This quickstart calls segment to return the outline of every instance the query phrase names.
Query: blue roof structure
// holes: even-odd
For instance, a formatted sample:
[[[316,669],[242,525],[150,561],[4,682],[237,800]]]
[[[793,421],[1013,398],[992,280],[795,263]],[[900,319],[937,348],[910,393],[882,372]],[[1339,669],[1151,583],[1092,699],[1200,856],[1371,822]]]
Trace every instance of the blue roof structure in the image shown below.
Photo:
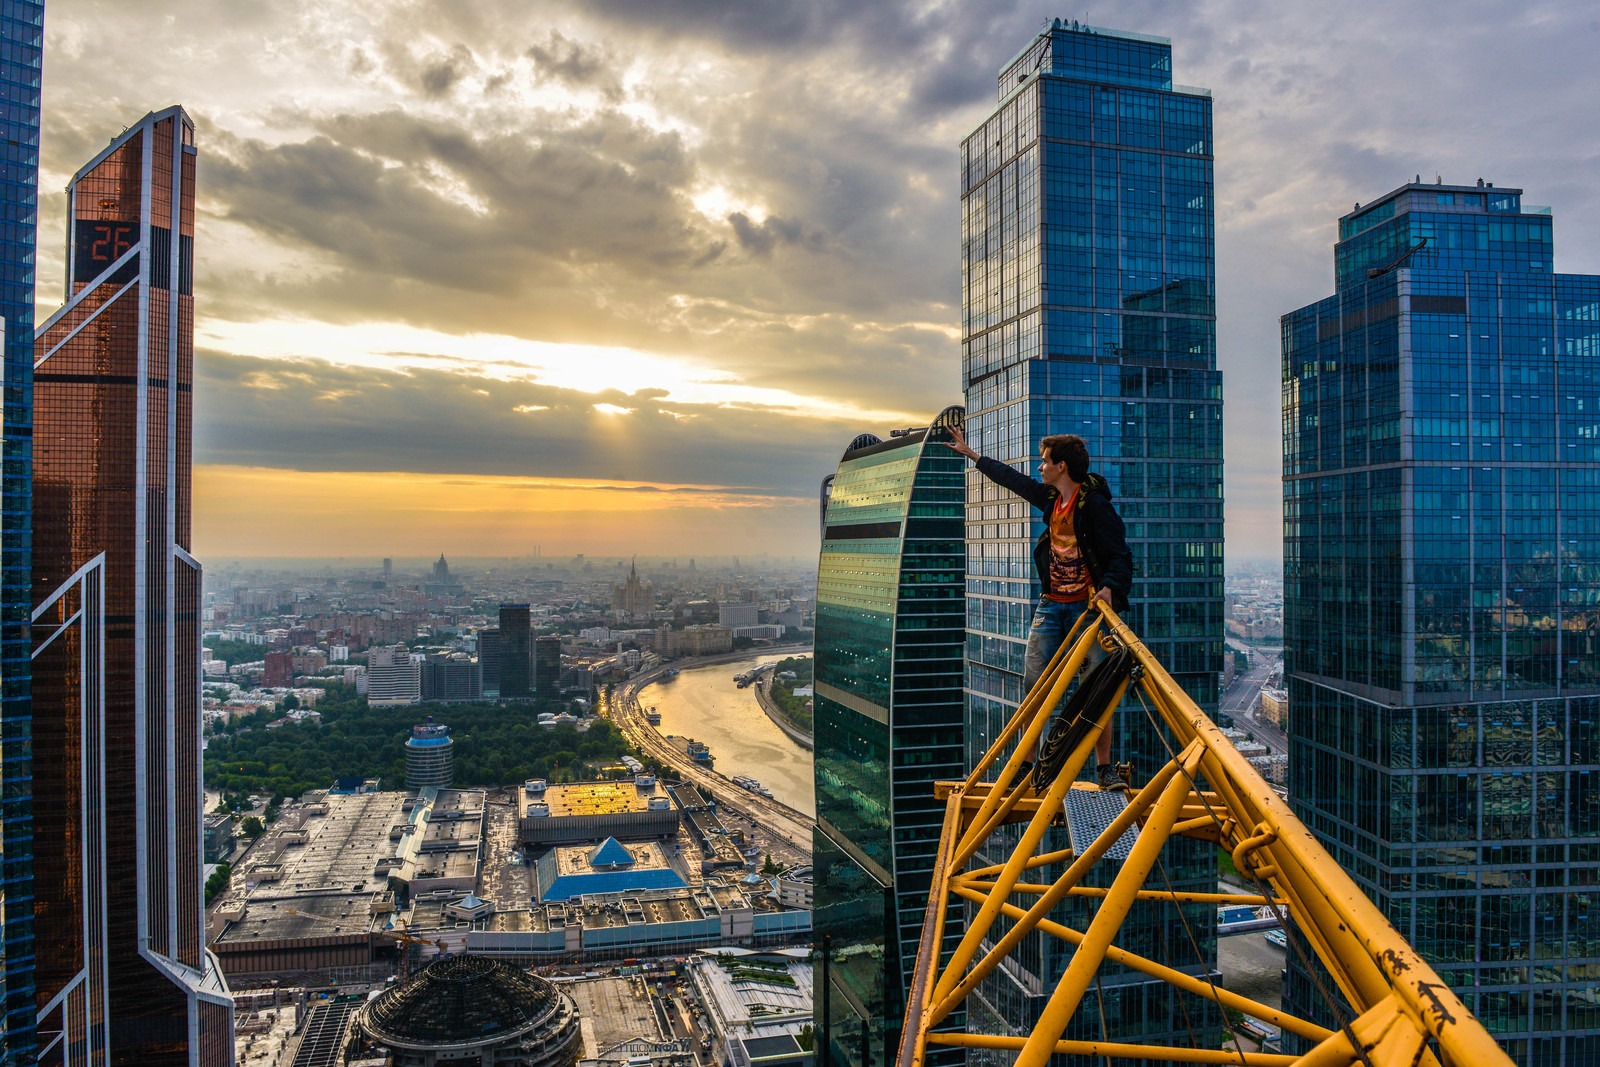
[[[633,866],[636,862],[632,854],[613,837],[609,837],[595,848],[588,858],[589,865],[593,868]]]
[[[687,885],[675,871],[665,868],[637,870],[624,869],[583,874],[558,876],[541,894],[541,901],[564,900],[591,894],[609,894],[661,889],[683,888]]]

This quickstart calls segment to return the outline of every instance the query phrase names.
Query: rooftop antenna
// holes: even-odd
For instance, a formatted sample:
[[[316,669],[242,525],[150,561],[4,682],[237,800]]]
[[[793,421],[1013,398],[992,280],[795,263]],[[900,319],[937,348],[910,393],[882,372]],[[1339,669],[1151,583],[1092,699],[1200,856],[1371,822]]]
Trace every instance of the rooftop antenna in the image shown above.
[[[1442,185],[1442,176],[1436,175],[1435,185]]]

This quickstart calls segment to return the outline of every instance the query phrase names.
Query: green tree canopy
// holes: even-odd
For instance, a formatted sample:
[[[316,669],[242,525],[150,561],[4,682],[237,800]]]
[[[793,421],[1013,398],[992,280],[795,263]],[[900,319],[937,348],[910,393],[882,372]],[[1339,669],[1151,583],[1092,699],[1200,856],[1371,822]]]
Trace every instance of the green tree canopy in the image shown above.
[[[332,684],[317,705],[322,723],[300,722],[269,730],[264,725],[279,715],[269,708],[243,717],[231,733],[214,735],[205,751],[205,780],[208,787],[225,793],[296,797],[311,789],[326,788],[342,777],[381,778],[389,789],[404,785],[404,745],[412,726],[430,716],[451,728],[455,785],[467,787],[508,785],[532,777],[553,777],[558,767],[570,770],[582,760],[612,760],[633,750],[609,720],[591,718],[588,731],[580,734],[572,724],[541,728],[536,722],[536,704],[434,704],[374,709],[350,687]]]

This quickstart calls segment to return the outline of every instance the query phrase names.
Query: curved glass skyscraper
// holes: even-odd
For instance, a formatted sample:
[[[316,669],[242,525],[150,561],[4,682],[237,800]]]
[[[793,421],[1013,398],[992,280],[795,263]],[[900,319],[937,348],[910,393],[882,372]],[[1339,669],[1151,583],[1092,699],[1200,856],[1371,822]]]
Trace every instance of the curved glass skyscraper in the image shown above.
[[[819,1065],[880,1067],[898,1048],[906,982],[914,968],[945,806],[934,798],[933,782],[963,778],[963,549],[961,519],[964,459],[945,445],[944,426],[960,424],[961,408],[944,411],[933,425],[881,440],[869,434],[855,438],[828,485],[818,583],[814,676],[816,828],[814,844],[814,927],[817,944],[828,948],[816,995]],[[965,1050],[947,1049],[931,1054],[933,1064],[952,1053],[959,1062]],[[948,924],[948,938],[960,939],[959,914]]]

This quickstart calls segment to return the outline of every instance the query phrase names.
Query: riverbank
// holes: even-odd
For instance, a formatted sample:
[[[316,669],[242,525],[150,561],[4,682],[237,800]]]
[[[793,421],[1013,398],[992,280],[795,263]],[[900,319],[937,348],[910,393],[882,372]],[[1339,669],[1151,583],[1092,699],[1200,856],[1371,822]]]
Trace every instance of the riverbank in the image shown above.
[[[645,710],[655,709],[661,723],[648,728],[658,736],[691,737],[708,745],[715,759],[714,779],[730,779],[743,774],[756,779],[773,792],[773,801],[810,819],[815,809],[811,751],[767,713],[752,685],[737,687],[736,677],[766,664],[775,664],[793,652],[768,650],[740,661],[711,666],[691,660],[678,660],[682,672],[675,678],[663,678],[647,672],[627,684]]]
[[[756,685],[757,701],[769,719],[792,740],[807,751],[814,751],[813,735],[803,732],[770,698],[770,689],[774,679],[774,671],[766,671]]]

